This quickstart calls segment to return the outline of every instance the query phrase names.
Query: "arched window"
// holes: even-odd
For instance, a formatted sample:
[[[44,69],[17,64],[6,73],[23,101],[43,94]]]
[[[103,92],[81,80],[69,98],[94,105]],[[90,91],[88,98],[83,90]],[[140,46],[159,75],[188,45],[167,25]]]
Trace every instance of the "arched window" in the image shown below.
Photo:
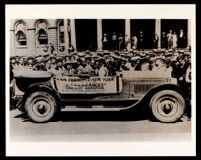
[[[38,32],[38,40],[40,45],[48,44],[48,40],[47,33],[44,29],[40,29]]]
[[[36,44],[40,45],[44,45],[48,44],[48,37],[47,22],[44,20],[40,20],[38,21],[37,22],[35,27],[36,29],[36,38],[38,43]]]
[[[24,22],[20,20],[20,21],[17,22],[15,26],[15,31],[16,41],[18,46],[26,46],[27,44],[26,29],[25,23]]]
[[[65,37],[64,32],[64,20],[59,20],[57,24],[58,33],[57,31],[58,37],[58,47],[60,50],[64,50],[64,49],[65,43],[64,45],[65,41],[64,35]]]

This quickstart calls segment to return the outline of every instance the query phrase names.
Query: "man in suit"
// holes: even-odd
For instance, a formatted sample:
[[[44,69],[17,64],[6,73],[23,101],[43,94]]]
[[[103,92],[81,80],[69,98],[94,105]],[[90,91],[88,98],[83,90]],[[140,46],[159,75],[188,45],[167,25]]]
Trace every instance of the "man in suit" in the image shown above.
[[[118,41],[116,33],[114,32],[113,36],[112,37],[112,48],[113,50],[117,50],[118,48]]]
[[[140,32],[138,40],[138,49],[144,49],[144,35],[143,31],[140,31]]]

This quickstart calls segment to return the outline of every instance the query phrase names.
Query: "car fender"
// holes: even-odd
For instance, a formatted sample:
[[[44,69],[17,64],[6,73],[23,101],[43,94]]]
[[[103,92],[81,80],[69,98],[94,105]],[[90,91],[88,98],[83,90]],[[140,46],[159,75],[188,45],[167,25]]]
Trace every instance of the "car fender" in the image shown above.
[[[21,100],[20,107],[23,107],[25,103],[28,96],[35,91],[45,91],[52,94],[56,99],[58,106],[62,106],[62,104],[60,96],[56,90],[47,82],[41,82],[43,83],[39,83],[31,84],[23,96]]]
[[[140,104],[147,105],[147,102],[148,104],[150,100],[153,95],[158,92],[162,90],[169,89],[167,90],[172,90],[176,91],[184,97],[185,100],[186,98],[186,97],[183,93],[183,92],[182,88],[178,85],[173,83],[163,83],[165,84],[160,84],[153,87],[147,91],[144,95],[145,96],[143,96],[134,104],[123,109],[123,110],[126,109],[132,108],[137,105]]]

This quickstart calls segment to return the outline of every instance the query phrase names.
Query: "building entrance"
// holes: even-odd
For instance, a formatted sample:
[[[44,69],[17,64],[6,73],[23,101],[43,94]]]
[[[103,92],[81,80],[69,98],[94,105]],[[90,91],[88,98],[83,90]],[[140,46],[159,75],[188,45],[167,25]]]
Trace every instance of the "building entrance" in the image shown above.
[[[88,50],[93,51],[97,50],[97,20],[93,19],[88,20],[84,19],[77,19],[75,20],[76,36],[76,42],[77,50],[79,51],[83,51]]]
[[[149,19],[145,19],[141,20],[131,20],[131,38],[135,36],[136,36],[138,40],[138,44],[139,44],[140,34],[140,32],[143,32],[143,43],[142,45],[144,49],[152,49],[153,47],[153,43],[155,31],[155,20]],[[139,48],[139,45],[138,46]]]
[[[124,38],[125,36],[125,20],[121,19],[103,19],[102,22],[102,32],[103,34],[107,34],[108,43],[107,47],[109,50],[113,49],[112,38],[112,37],[114,34],[115,33],[117,37],[117,43],[118,43],[118,40],[120,36]],[[119,45],[117,44],[117,48],[116,48],[117,50]]]
[[[187,45],[187,41],[188,37],[187,36],[187,31],[188,21],[187,19],[177,20],[179,19],[174,19],[168,20],[162,19],[161,22],[161,34],[165,33],[166,36],[170,31],[171,29],[173,35],[176,31],[177,41],[177,47],[180,48],[185,48]],[[183,33],[181,33],[181,30],[183,30]]]

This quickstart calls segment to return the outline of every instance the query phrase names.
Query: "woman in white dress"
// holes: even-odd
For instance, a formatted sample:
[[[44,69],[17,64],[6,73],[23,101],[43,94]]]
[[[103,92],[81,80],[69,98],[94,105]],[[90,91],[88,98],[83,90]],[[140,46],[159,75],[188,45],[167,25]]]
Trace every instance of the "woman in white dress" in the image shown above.
[[[177,32],[174,32],[173,37],[173,48],[177,48],[177,43],[178,39],[176,33]]]

